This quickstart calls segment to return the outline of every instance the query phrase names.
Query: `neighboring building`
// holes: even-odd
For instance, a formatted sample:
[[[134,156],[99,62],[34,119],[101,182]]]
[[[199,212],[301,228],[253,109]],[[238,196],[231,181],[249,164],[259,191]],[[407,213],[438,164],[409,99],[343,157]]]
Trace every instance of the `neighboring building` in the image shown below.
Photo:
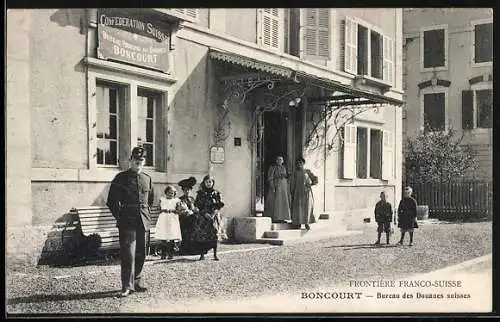
[[[463,143],[471,145],[476,153],[480,169],[468,175],[480,179],[492,179],[493,73],[493,10],[486,8],[416,8],[414,9],[404,9],[404,79],[406,100],[405,137],[415,137],[421,130],[430,131],[434,129],[445,130],[452,128],[457,131],[458,136],[464,135]]]
[[[268,167],[278,154],[284,154],[287,166],[292,170],[296,156],[304,154],[308,167],[321,178],[314,188],[315,213],[331,213],[347,226],[362,224],[362,218],[372,216],[372,209],[382,189],[387,191],[394,205],[401,195],[402,123],[402,9],[311,9],[117,9],[102,11],[94,9],[9,10],[7,16],[7,204],[7,251],[9,258],[38,259],[42,251],[57,251],[59,238],[54,227],[73,206],[105,205],[109,182],[125,166],[132,147],[140,143],[149,151],[146,172],[152,176],[157,198],[163,191],[163,187],[192,175],[199,180],[207,173],[213,174],[226,204],[225,215],[229,218],[254,216],[266,188],[263,178]],[[333,134],[345,124],[333,125],[333,119],[324,120],[322,115],[336,106],[369,106],[382,105],[358,115],[345,128],[345,145]],[[343,149],[333,149],[319,143],[326,125],[333,129],[325,135]]]

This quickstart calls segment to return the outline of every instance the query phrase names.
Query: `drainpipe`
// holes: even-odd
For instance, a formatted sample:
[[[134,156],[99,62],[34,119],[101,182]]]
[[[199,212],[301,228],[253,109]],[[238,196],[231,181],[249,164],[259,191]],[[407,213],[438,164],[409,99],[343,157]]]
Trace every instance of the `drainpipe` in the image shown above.
[[[325,116],[324,121],[324,138],[323,155],[324,159],[323,168],[323,186],[324,184],[323,193],[323,212],[327,211],[326,210],[326,191],[327,187],[326,186],[327,164],[327,128],[328,124],[326,116],[326,104],[321,108],[323,108],[324,116]],[[320,93],[321,97],[325,97],[325,92],[324,88],[320,88]]]

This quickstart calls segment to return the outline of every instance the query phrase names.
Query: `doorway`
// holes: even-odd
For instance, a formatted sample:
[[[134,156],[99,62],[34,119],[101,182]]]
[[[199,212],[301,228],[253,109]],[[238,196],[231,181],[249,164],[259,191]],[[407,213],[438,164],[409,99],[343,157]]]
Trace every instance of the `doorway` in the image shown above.
[[[256,167],[255,190],[256,194],[255,197],[256,213],[263,213],[265,198],[267,195],[269,187],[267,180],[267,174],[270,166],[274,164],[278,156],[283,156],[285,165],[289,173],[293,171],[294,161],[299,154],[297,151],[301,151],[301,140],[296,138],[297,135],[301,135],[301,118],[296,115],[298,111],[289,110],[285,112],[277,111],[264,112],[261,117],[260,123],[263,127],[263,131],[261,139],[257,144],[256,149]]]

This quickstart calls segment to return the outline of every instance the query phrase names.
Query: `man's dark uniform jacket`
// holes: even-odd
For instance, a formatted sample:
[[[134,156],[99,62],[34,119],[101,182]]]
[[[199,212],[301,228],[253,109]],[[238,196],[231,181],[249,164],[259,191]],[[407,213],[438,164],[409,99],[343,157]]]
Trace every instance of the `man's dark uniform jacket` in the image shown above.
[[[142,225],[145,231],[149,231],[151,226],[151,219],[150,208],[153,204],[154,194],[151,177],[147,174],[143,172],[137,173],[131,170],[127,170],[118,174],[111,183],[107,204],[113,215],[117,221],[117,226],[121,229],[135,229]]]

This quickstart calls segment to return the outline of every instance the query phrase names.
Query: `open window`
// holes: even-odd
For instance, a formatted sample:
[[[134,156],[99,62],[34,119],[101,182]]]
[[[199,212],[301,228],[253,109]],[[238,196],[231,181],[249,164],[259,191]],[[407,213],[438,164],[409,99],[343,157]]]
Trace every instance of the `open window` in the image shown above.
[[[344,57],[344,71],[357,75],[364,76],[383,81],[388,84],[392,84],[394,80],[394,43],[391,37],[385,35],[377,28],[367,23],[354,18],[346,17],[343,23]]]

